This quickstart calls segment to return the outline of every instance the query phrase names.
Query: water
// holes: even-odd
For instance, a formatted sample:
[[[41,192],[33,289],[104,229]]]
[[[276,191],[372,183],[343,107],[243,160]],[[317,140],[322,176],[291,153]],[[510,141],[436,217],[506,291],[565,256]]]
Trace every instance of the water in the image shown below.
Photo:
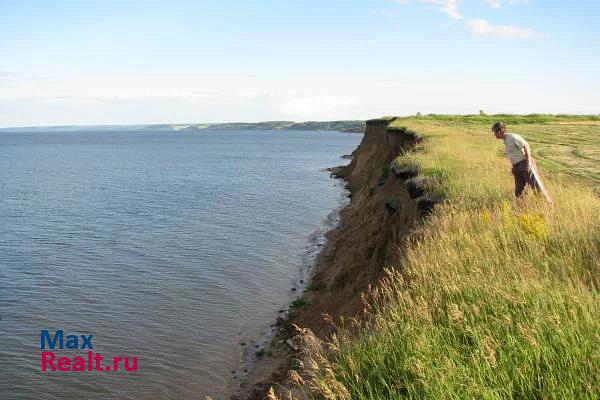
[[[342,183],[330,179],[324,168],[345,163],[339,156],[352,152],[361,136],[334,132],[218,131],[189,133],[157,132],[87,132],[0,132],[0,397],[4,399],[203,399],[205,395],[224,399],[235,382],[233,374],[279,313],[298,293],[291,291],[306,272],[303,262],[311,233],[321,230],[328,215],[344,201]],[[115,356],[138,356],[138,372],[41,372],[40,330],[64,330],[66,334],[93,334],[93,351],[110,360]],[[88,350],[62,350],[56,356],[86,356]]]

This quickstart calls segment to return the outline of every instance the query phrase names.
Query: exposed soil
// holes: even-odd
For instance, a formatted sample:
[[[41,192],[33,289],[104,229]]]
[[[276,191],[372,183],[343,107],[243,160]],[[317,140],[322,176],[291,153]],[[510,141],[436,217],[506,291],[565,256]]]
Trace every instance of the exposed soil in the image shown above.
[[[352,200],[342,211],[339,225],[327,234],[327,243],[316,261],[315,275],[311,286],[319,289],[304,293],[306,304],[300,307],[287,319],[277,320],[279,331],[265,350],[265,355],[258,363],[233,399],[263,399],[270,387],[285,387],[288,370],[294,367],[297,352],[290,339],[298,333],[293,325],[312,330],[320,338],[326,338],[334,332],[341,319],[361,318],[363,314],[363,304],[361,295],[378,282],[386,267],[401,267],[400,262],[407,234],[421,219],[423,211],[418,208],[418,199],[412,199],[404,179],[399,177],[392,171],[383,171],[400,152],[410,151],[421,138],[403,131],[387,129],[390,121],[374,120],[367,123],[366,132],[349,165],[331,170],[338,176],[347,180]]]

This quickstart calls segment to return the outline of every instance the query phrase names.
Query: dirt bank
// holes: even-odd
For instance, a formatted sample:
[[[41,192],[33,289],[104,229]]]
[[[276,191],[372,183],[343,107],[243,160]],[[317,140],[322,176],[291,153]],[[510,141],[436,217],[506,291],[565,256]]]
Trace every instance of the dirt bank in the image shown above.
[[[287,320],[279,319],[278,324],[279,331],[272,343],[265,349],[265,354],[234,399],[263,399],[270,386],[285,385],[287,371],[294,366],[295,351],[289,340],[297,333],[292,324],[311,329],[321,339],[331,334],[341,319],[360,318],[363,312],[361,294],[380,279],[385,267],[399,265],[406,235],[421,218],[423,211],[416,205],[420,203],[411,197],[416,197],[422,193],[410,193],[410,180],[412,173],[398,175],[388,169],[392,160],[402,152],[410,151],[421,139],[415,134],[405,130],[389,129],[391,118],[368,121],[362,142],[353,154],[353,158],[349,166],[333,169],[334,173],[347,181],[352,201],[342,212],[339,225],[327,234],[327,242],[316,263],[316,273],[309,288],[315,289],[304,293],[306,304],[295,309]]]

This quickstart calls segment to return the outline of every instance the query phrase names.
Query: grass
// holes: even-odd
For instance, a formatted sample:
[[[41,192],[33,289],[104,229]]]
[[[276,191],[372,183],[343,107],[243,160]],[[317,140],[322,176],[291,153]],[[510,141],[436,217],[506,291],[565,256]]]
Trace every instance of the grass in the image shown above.
[[[295,309],[303,306],[306,305],[306,300],[300,297],[298,297],[290,304],[290,308]]]
[[[321,289],[321,285],[316,282],[312,281],[307,285],[307,286],[305,290],[307,292],[313,291],[317,291]]]
[[[314,398],[339,399],[595,399],[600,398],[600,295],[600,199],[597,192],[600,185],[600,127],[598,117],[548,116],[504,116],[510,130],[519,133],[529,141],[555,203],[552,209],[542,200],[530,194],[522,204],[512,199],[513,181],[501,141],[494,139],[489,130],[497,116],[463,116],[430,116],[396,119],[391,124],[397,128],[406,127],[426,137],[415,152],[399,156],[393,164],[417,166],[434,180],[436,187],[449,201],[435,209],[407,246],[402,265],[391,269],[380,285],[370,293],[367,311],[370,317],[354,335],[344,331],[322,350],[314,350],[308,363],[309,388]]]
[[[255,354],[257,358],[262,358],[266,356],[268,357],[272,357],[273,355],[274,354],[270,351],[268,351],[263,348],[259,350],[255,352]]]

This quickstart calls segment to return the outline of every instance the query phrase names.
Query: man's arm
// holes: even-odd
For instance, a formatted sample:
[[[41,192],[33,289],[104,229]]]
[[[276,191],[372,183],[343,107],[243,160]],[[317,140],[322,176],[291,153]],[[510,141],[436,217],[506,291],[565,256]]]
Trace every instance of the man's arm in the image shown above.
[[[525,145],[521,150],[524,155],[525,156],[528,163],[532,162],[531,161],[531,153],[530,149],[528,145]]]
[[[530,148],[528,144],[525,144],[525,145],[521,150],[524,156],[525,156],[525,160],[527,164],[527,170],[530,171],[533,167],[533,161]]]
[[[515,142],[515,146],[520,149],[520,150],[525,157],[528,164],[529,165],[531,165],[532,158],[531,156],[531,152],[529,144],[521,137],[515,134],[514,138]]]

